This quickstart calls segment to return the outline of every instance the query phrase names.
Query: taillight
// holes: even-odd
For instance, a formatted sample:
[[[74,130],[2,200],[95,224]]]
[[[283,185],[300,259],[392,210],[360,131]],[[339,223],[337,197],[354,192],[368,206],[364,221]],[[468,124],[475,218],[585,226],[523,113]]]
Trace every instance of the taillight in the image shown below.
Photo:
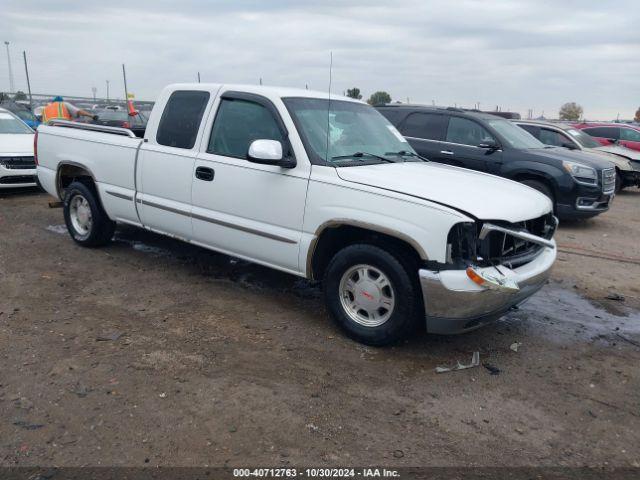
[[[127,121],[123,122],[123,128],[130,128],[130,126],[129,122],[125,122]]]
[[[38,166],[37,147],[38,134],[38,130],[36,130],[34,136],[34,161],[36,166]]]

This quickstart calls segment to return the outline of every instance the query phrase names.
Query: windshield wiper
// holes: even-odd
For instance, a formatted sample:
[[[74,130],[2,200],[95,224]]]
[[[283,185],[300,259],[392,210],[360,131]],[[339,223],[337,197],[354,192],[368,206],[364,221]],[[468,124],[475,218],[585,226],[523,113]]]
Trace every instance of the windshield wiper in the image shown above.
[[[393,155],[413,157],[418,158],[426,162],[430,162],[430,160],[416,153],[408,151],[402,150],[401,151],[395,152],[388,152],[384,154],[387,155]]]
[[[336,160],[352,158],[357,158],[359,159],[363,157],[373,157],[388,163],[396,163],[394,160],[377,155],[365,152],[355,152],[355,153],[347,155],[335,156],[331,157],[331,160]]]

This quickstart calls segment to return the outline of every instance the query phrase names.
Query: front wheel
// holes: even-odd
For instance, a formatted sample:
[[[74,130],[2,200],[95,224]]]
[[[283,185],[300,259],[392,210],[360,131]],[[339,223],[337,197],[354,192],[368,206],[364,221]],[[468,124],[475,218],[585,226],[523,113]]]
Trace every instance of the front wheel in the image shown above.
[[[615,188],[615,193],[618,194],[623,188],[623,180],[620,171],[616,169]]]
[[[115,231],[115,222],[111,221],[102,207],[94,189],[81,182],[73,182],[66,190],[63,207],[65,223],[72,238],[76,243],[86,247],[95,247],[104,245],[110,241]]]
[[[362,343],[377,346],[394,343],[404,338],[415,328],[420,317],[420,300],[418,288],[411,277],[414,272],[389,252],[376,246],[367,244],[355,244],[342,249],[334,256],[326,270],[324,277],[324,294],[327,307],[333,319],[349,336]]]

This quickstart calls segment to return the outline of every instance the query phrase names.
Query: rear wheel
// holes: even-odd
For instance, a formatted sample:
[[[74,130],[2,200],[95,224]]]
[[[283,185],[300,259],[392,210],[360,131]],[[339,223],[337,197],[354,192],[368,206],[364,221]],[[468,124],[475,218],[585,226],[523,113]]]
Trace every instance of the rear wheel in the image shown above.
[[[110,220],[99,202],[95,189],[75,180],[66,190],[63,207],[65,222],[72,239],[77,243],[86,247],[95,247],[104,245],[110,241],[115,231],[115,222]]]
[[[411,267],[403,265],[400,260],[384,249],[368,244],[355,244],[340,250],[333,258],[327,268],[324,277],[324,295],[328,310],[335,321],[349,336],[360,342],[370,345],[381,346],[396,342],[407,336],[415,328],[420,317],[420,305],[418,288],[411,278],[413,273]]]

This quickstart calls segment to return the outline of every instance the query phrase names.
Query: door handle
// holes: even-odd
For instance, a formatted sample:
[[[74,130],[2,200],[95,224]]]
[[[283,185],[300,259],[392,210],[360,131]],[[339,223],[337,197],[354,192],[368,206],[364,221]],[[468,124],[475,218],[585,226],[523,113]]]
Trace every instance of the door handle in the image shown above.
[[[454,155],[454,152],[449,150],[444,150],[439,152],[442,154],[447,155]]]
[[[195,177],[198,179],[205,181],[213,181],[215,174],[214,170],[212,168],[204,167],[197,167],[195,173]]]

